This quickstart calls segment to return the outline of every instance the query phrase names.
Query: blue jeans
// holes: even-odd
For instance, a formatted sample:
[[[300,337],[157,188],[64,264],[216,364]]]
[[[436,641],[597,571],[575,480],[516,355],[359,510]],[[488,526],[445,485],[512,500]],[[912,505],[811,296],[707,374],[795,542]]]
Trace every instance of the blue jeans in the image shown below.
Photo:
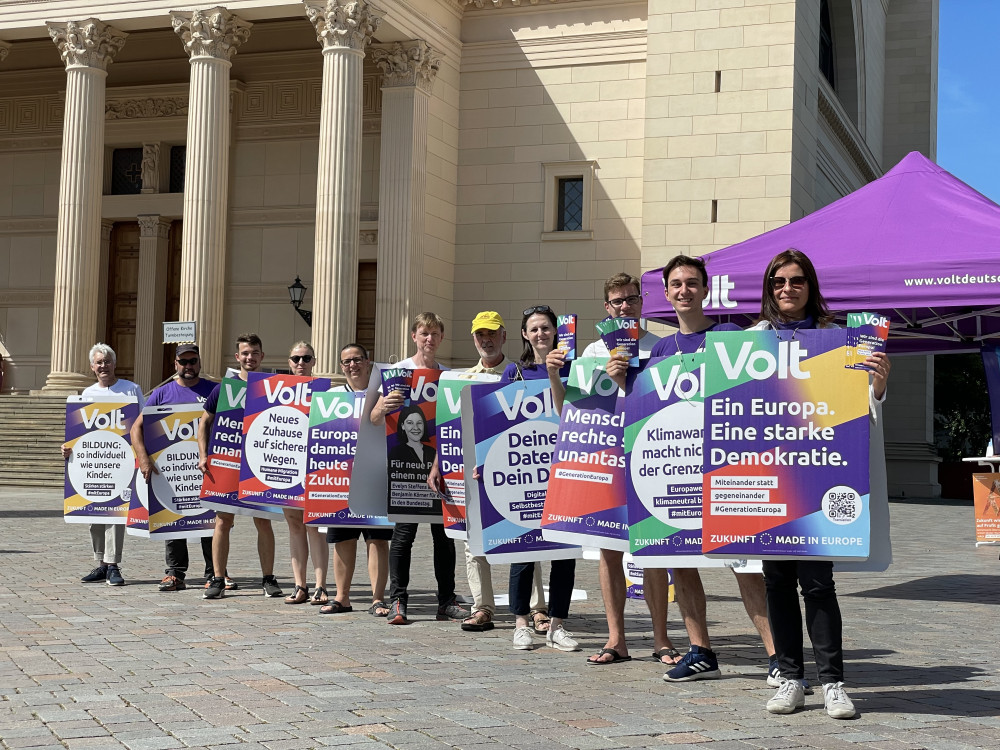
[[[565,619],[568,615],[573,587],[575,582],[575,558],[551,561],[548,615],[552,617]],[[527,616],[530,611],[530,603],[534,570],[535,562],[511,563],[509,589],[509,606],[511,613],[517,616]]]

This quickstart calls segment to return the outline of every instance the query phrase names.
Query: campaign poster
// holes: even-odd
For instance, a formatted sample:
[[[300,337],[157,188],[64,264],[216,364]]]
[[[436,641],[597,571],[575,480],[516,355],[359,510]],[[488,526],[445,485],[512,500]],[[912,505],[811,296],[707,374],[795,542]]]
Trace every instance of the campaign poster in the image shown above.
[[[639,366],[639,341],[642,332],[639,321],[634,318],[621,317],[613,318],[609,317],[597,323],[596,327],[612,358],[628,359],[630,369]]]
[[[139,412],[137,399],[124,396],[105,401],[83,396],[70,396],[66,402],[65,440],[73,452],[66,462],[64,489],[64,521],[71,523],[126,524],[130,495],[129,488],[135,472],[135,458],[130,442],[130,430]]]
[[[973,474],[973,498],[975,514],[976,543],[995,544],[1000,543],[1000,473],[985,473],[983,474]]]
[[[572,558],[580,556],[580,547],[543,540],[540,526],[559,422],[547,379],[477,385],[462,392],[462,405],[465,466],[475,465],[479,479],[467,484],[467,500],[469,545],[473,555],[485,555],[489,563],[502,563]]]
[[[444,372],[439,379],[436,418],[436,424],[439,469],[446,490],[441,497],[445,535],[457,539],[467,539],[466,510],[466,485],[463,454],[461,411],[461,390],[475,383],[497,382],[500,376],[480,373]]]
[[[388,489],[388,519],[393,522],[412,523],[416,522],[443,523],[441,497],[427,486],[427,478],[437,454],[435,418],[440,370],[414,369],[408,391],[407,405],[386,416],[385,425]]]
[[[702,495],[704,354],[697,353],[651,360],[637,375],[625,399],[626,420],[625,439],[630,550],[637,565],[648,567],[718,567],[724,564],[702,556]]]
[[[204,406],[200,403],[186,404],[161,406],[147,406],[143,411],[143,431],[146,450],[156,470],[152,473],[148,485],[138,471],[134,481],[127,527],[130,534],[160,539],[195,538],[213,534],[215,513],[202,507],[200,500],[202,477],[198,464],[197,432]]]
[[[625,483],[626,475],[624,449],[624,398],[619,398],[619,387],[605,372],[606,358],[582,358],[574,361],[570,369],[541,522],[542,537],[546,540],[628,552],[629,546]]]
[[[208,472],[204,475],[200,494],[203,508],[241,515],[271,518],[281,515],[281,509],[276,506],[247,505],[238,499],[240,465],[242,456],[244,407],[247,384],[238,377],[227,377],[222,381],[217,408],[210,434],[208,448]]]
[[[870,552],[868,376],[863,370],[845,369],[846,329],[708,333],[705,357],[705,421],[703,503],[703,553],[734,558],[866,560]]]
[[[349,509],[351,478],[357,447],[358,435],[365,404],[365,392],[328,391],[313,394],[310,408],[304,510],[306,524],[316,526],[384,527],[392,525],[385,516],[355,516]]]
[[[381,397],[381,371],[392,366],[387,364],[374,364],[365,396],[365,403],[360,422],[357,444],[351,476],[349,504],[350,512],[356,516],[367,516],[386,517],[388,485],[385,430],[382,424],[372,424],[371,413]]]
[[[330,379],[252,372],[248,376],[243,425],[244,442],[240,469],[239,500],[246,503],[303,509],[310,405],[313,393],[329,391]]]
[[[622,561],[626,584],[626,598],[636,600],[644,600],[644,581],[645,569],[637,564],[631,555],[625,554]],[[668,583],[668,602],[675,601],[673,578],[673,570],[667,569]]]

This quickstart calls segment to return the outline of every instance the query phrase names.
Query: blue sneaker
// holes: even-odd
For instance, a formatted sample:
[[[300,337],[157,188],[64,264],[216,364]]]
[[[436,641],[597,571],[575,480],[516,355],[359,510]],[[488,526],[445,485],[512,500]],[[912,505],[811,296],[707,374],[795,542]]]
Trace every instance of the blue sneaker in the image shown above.
[[[121,586],[125,584],[125,581],[117,565],[109,565],[107,569],[106,582],[108,586]]]
[[[715,679],[721,676],[716,655],[711,650],[696,646],[691,646],[689,652],[685,654],[681,661],[663,676],[663,680],[671,682],[690,681],[704,679]]]

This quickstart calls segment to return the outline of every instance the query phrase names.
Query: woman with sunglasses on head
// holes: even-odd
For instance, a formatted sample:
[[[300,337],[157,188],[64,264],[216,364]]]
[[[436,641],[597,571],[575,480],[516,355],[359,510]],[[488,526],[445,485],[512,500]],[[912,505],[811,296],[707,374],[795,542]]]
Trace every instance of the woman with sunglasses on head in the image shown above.
[[[823,690],[825,707],[829,716],[839,719],[854,718],[856,711],[843,686],[842,620],[833,578],[833,562],[821,560],[765,560],[763,564],[768,611],[780,672],[780,686],[765,708],[771,713],[786,714],[804,706],[804,664],[801,614],[796,586],[801,586],[806,616],[806,624]],[[819,281],[813,264],[805,254],[794,248],[780,253],[771,260],[764,274],[760,320],[751,330],[773,329],[777,331],[836,327],[819,287]],[[865,360],[870,372],[869,403],[872,426],[870,436],[871,450],[872,496],[879,478],[884,485],[884,459],[879,462],[882,439],[881,404],[884,400],[890,363],[886,354],[878,353]]]
[[[329,599],[326,585],[329,557],[329,548],[325,538],[315,526],[307,526],[304,521],[304,510],[297,508],[284,508],[283,513],[289,529],[289,541],[295,589],[291,595],[285,598],[285,604],[301,604],[307,602],[317,605],[326,605]],[[292,346],[288,358],[291,375],[310,377],[316,361],[315,353],[311,344],[301,341]],[[314,565],[316,585],[313,596],[310,600],[307,582],[307,565],[310,554]]]
[[[525,343],[521,358],[507,366],[502,377],[503,381],[547,379],[562,390],[560,369],[566,364],[563,352],[554,349],[557,327],[556,315],[546,304],[524,309],[520,335]],[[550,628],[546,635],[546,644],[561,651],[578,651],[579,645],[562,626],[568,614],[575,577],[575,559],[551,560],[549,599]],[[533,629],[529,622],[531,590],[536,562],[511,563],[509,590],[510,609],[516,620],[513,643],[515,649],[527,650],[533,647]]]

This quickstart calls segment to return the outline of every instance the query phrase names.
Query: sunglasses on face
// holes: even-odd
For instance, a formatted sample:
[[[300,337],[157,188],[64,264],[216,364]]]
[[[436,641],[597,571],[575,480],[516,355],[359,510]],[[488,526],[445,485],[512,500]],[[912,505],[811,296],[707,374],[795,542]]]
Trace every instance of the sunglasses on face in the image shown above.
[[[288,357],[292,363],[297,364],[301,362],[308,364],[312,362],[314,358],[313,355],[292,355]]]
[[[529,316],[536,313],[544,313],[551,312],[551,308],[547,305],[540,305],[531,307],[525,309],[522,314],[525,316]]]
[[[626,303],[630,306],[634,306],[640,302],[641,298],[639,295],[630,295],[625,298],[609,299],[608,302],[613,308],[619,308]]]
[[[177,362],[183,366],[190,366],[198,363],[199,359],[196,357],[192,358],[177,358]]]
[[[800,276],[787,277],[770,276],[770,283],[773,291],[780,291],[787,285],[794,289],[799,289],[805,286],[807,282],[807,277],[799,275]]]

